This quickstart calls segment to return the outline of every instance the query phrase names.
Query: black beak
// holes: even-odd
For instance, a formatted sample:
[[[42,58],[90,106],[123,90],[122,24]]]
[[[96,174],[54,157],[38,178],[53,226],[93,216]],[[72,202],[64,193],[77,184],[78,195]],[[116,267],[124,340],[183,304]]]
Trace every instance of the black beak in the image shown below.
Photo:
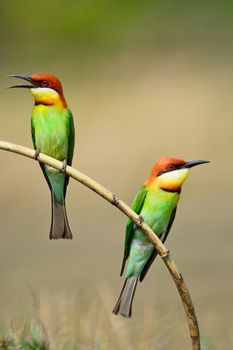
[[[191,168],[198,165],[206,163],[210,163],[210,161],[206,160],[191,160],[193,161],[188,161],[187,163],[180,167],[182,168],[180,169],[185,168]]]
[[[33,81],[31,77],[22,75],[9,75],[6,77],[10,77],[22,79],[27,81],[31,83],[31,85],[27,85],[23,84],[10,86],[7,88],[32,88],[36,86],[33,83]]]

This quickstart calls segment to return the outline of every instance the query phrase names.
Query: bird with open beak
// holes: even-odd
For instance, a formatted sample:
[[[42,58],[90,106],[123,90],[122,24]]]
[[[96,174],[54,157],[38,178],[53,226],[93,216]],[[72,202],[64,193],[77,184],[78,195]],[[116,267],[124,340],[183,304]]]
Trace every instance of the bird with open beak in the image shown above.
[[[74,150],[75,134],[73,118],[72,114],[67,105],[60,80],[52,74],[45,73],[35,74],[30,76],[18,75],[11,75],[8,77],[18,78],[27,82],[28,84],[13,85],[9,88],[22,88],[29,89],[33,97],[35,102],[32,113],[31,124],[31,131],[33,143],[37,156],[41,152],[58,160],[64,162],[64,170],[67,164],[71,166]],[[69,180],[69,178],[64,171],[60,172],[50,166],[40,163],[40,165],[51,192],[52,208],[52,215],[50,231],[49,235],[50,239],[57,239],[62,238],[71,239],[72,235],[67,218],[65,203],[66,191]]]

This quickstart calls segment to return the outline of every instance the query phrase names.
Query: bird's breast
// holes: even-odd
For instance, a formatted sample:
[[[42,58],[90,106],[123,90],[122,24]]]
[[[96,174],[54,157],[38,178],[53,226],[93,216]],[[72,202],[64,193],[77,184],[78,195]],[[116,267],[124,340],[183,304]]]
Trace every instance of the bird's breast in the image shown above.
[[[179,194],[172,192],[166,192],[160,189],[156,190],[148,193],[146,198],[142,209],[140,214],[145,222],[154,230],[159,237],[166,231],[171,215],[173,211],[176,206],[179,199]]]
[[[35,106],[34,110],[32,114],[32,127],[34,130],[34,136],[36,149],[37,149],[41,152],[46,154],[59,160],[63,160],[67,158],[68,148],[68,135],[67,122],[65,116],[62,112],[62,110],[57,108],[38,105],[40,106]]]

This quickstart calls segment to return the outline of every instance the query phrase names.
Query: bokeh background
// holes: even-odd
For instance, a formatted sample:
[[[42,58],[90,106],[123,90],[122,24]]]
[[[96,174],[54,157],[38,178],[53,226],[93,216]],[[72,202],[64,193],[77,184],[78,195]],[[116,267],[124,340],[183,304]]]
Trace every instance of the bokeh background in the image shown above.
[[[232,268],[232,152],[233,24],[233,1],[161,1],[54,0],[28,1],[0,0],[0,56],[1,68],[0,91],[1,100],[0,139],[31,147],[30,120],[33,101],[28,91],[4,89],[13,82],[7,78],[6,74],[30,74],[38,72],[50,72],[60,77],[68,104],[74,115],[77,137],[73,165],[111,190],[127,203],[131,203],[137,190],[146,179],[154,162],[163,155],[172,155],[188,159],[209,159],[213,163],[193,169],[184,187],[175,222],[166,244],[189,286],[199,320],[204,349],[232,349],[232,301],[233,291]],[[65,340],[71,350],[78,333],[80,349],[133,349],[184,349],[190,346],[185,318],[175,286],[161,260],[157,258],[146,279],[138,288],[135,299],[133,319],[129,321],[112,316],[111,311],[121,290],[123,279],[119,277],[122,256],[126,217],[91,191],[71,180],[67,197],[67,211],[74,237],[73,241],[48,241],[50,221],[50,196],[46,183],[36,162],[2,151],[0,155],[1,169],[0,194],[0,324],[13,323],[15,328],[34,316],[32,289],[40,302],[40,313],[57,350]]]

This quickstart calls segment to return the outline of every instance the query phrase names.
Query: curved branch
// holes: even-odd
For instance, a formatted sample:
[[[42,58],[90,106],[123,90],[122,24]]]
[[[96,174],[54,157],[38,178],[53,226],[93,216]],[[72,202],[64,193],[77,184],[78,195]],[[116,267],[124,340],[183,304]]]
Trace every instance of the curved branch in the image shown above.
[[[155,247],[168,269],[175,283],[181,298],[185,311],[188,322],[190,335],[192,342],[192,349],[197,350],[201,349],[198,323],[191,297],[183,278],[174,262],[170,257],[169,252],[164,245],[147,224],[141,221],[139,216],[128,206],[113,193],[98,183],[79,171],[67,165],[66,174],[81,183],[95,192],[122,211],[125,215],[132,219],[135,224],[143,230],[148,238]],[[34,150],[18,145],[3,141],[0,141],[0,149],[22,155],[30,158],[35,159],[36,153]],[[63,170],[63,163],[53,158],[39,152],[38,161],[53,167],[58,170]]]

